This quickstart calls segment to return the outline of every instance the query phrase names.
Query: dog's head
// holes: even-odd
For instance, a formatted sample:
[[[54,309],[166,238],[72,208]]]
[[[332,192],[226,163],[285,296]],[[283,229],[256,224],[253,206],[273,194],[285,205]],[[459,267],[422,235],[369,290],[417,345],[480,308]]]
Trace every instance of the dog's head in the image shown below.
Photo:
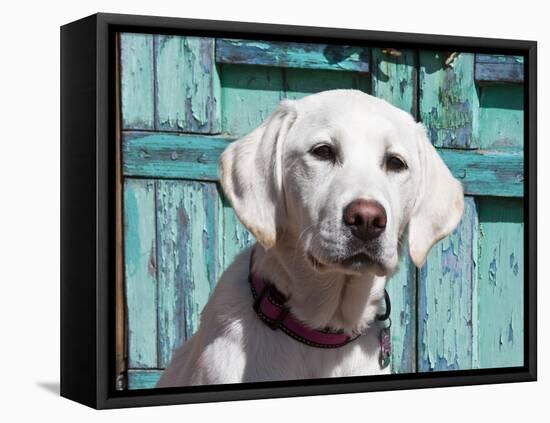
[[[458,225],[463,209],[463,192],[461,184],[454,178],[428,139],[423,125],[416,123],[410,115],[384,101],[356,90],[334,90],[311,95],[298,100],[285,100],[258,128],[230,145],[223,153],[220,162],[220,178],[224,191],[242,222],[265,248],[271,248],[283,237],[292,240],[316,270],[359,274],[369,272],[384,275],[394,272],[398,263],[399,244],[407,227],[409,249],[413,262],[420,268],[433,244],[447,235]]]

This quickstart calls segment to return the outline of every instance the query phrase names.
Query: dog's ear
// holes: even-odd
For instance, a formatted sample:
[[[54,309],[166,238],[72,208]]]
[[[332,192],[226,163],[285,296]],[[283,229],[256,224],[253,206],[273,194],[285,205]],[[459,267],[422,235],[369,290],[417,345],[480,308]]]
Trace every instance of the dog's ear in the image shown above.
[[[282,198],[282,156],[284,143],[287,133],[296,117],[294,102],[290,100],[283,100],[278,107],[262,124],[247,135],[229,145],[222,154],[219,165],[220,181],[225,193],[240,220],[245,226],[265,248],[270,248],[275,244],[277,236],[277,221],[281,219],[281,215],[284,211],[284,202]]]
[[[416,200],[409,223],[409,252],[414,263],[419,268],[423,265],[430,250],[434,244],[452,232],[460,222],[464,206],[464,197],[461,183],[455,179],[428,139],[425,126],[418,122],[415,127],[419,154],[420,171],[421,175]]]

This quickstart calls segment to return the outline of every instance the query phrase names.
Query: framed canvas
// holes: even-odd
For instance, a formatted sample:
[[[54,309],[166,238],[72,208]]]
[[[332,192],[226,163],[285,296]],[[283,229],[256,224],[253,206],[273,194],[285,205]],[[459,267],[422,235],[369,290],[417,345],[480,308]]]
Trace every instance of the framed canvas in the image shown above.
[[[61,27],[61,395],[92,407],[105,408],[526,381],[536,380],[536,42],[526,41],[106,14],[97,14]]]

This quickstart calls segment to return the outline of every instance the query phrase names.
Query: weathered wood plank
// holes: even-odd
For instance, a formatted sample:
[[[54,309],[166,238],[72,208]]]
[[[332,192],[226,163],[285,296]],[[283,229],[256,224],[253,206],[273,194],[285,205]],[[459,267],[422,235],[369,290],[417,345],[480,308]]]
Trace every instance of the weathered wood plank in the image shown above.
[[[432,142],[436,147],[471,148],[477,148],[479,144],[477,129],[478,101],[474,80],[474,54],[468,53],[460,53],[451,61],[451,53],[427,51],[419,51],[420,91],[419,112],[421,121],[426,125]]]
[[[244,66],[225,64],[221,69],[222,105],[223,114],[222,123],[222,131],[233,136],[243,135],[254,129],[274,111],[278,104],[284,97],[283,72],[282,68],[251,66]]]
[[[284,69],[285,91],[286,98],[297,99],[315,93],[327,90],[336,89],[358,89],[370,93],[370,74],[351,72],[336,72],[318,70],[313,72],[308,70],[300,69]]]
[[[497,83],[509,83],[522,84],[524,80],[524,56],[498,55],[476,54],[475,63],[475,78],[477,82],[483,84],[496,82]]]
[[[274,66],[286,68],[315,69],[321,70],[369,72],[369,51],[368,47],[338,45],[316,44],[289,42],[264,41],[233,39],[216,39],[216,61],[220,63],[245,64],[252,65]]]
[[[479,88],[480,107],[479,116],[479,129],[480,147],[490,149],[508,149],[512,147],[523,149],[524,143],[524,106],[523,101],[524,87],[521,85],[508,85],[501,84],[483,86]]]
[[[150,180],[135,180],[127,178],[124,183],[124,258],[125,290],[127,310],[128,363],[129,367],[148,368],[153,368],[157,366],[157,294],[155,210],[155,182]]]
[[[473,151],[453,150],[441,148],[438,152],[455,177],[461,181],[466,194],[473,195],[481,195],[507,197],[522,197],[524,192],[524,179],[523,152],[518,150],[506,151],[497,151],[477,150]]]
[[[391,359],[392,373],[410,373],[416,371],[416,269],[410,259],[407,248],[404,247],[399,270],[388,282],[386,288],[390,297],[392,310],[390,315],[392,323],[391,328],[392,356]]]
[[[125,176],[132,176],[179,179],[183,178],[210,181],[218,180],[217,165],[220,154],[233,138],[209,137],[196,135],[178,136],[171,134],[139,132],[124,132],[123,137],[123,172]],[[523,196],[523,155],[521,151],[456,150],[443,148],[437,150],[452,172],[463,184],[467,194],[512,197]]]
[[[156,384],[160,378],[162,374],[163,370],[151,370],[133,369],[128,370],[128,389],[132,390],[139,389],[150,389],[155,388]]]
[[[159,366],[163,367],[168,364],[174,348],[179,346],[197,330],[199,322],[199,316],[219,276],[218,237],[216,230],[219,226],[220,202],[215,184],[211,183],[175,181],[158,181],[157,208],[158,277],[159,289]]]
[[[195,135],[182,136],[166,133],[124,132],[122,138],[123,160],[123,175],[128,176],[143,176],[148,175],[155,178],[181,178],[216,181],[218,177],[217,170],[219,157],[228,144],[224,138]]]
[[[219,132],[219,122],[218,109],[216,102],[214,77],[216,79],[214,56],[214,38],[155,35],[156,82],[156,127],[161,130],[168,131],[203,133],[212,133]]]
[[[512,55],[488,54],[476,54],[476,63],[499,64],[524,64],[524,56]]]
[[[153,35],[144,34],[120,33],[120,65],[121,79],[120,83],[121,97],[121,115],[123,129],[154,129],[154,80],[153,57]]]
[[[524,314],[523,304],[524,296],[524,229],[523,206],[521,200],[511,199],[488,199],[482,198],[479,203],[480,236],[479,271],[479,303],[478,307],[479,323],[479,367],[485,368],[523,366]]]
[[[416,117],[417,113],[418,80],[417,75],[417,56],[415,51],[411,50],[399,50],[400,56],[387,54],[387,49],[375,48],[372,51],[372,94],[377,97],[382,98],[394,105]]]
[[[434,246],[429,255],[426,263],[419,272],[419,292],[418,371],[436,371],[466,369],[473,368],[473,330],[472,311],[478,297],[473,289],[476,277],[477,246],[474,242],[477,236],[478,224],[476,206],[472,197],[466,197],[465,202],[465,211],[460,225],[452,234]]]

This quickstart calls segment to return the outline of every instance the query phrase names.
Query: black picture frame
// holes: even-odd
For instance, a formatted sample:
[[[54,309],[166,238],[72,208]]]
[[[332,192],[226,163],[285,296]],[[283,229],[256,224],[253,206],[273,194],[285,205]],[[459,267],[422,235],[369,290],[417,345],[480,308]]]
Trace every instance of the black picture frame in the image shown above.
[[[219,401],[452,386],[511,382],[534,381],[537,376],[536,306],[537,278],[536,255],[537,200],[536,196],[537,82],[537,44],[533,41],[526,41],[297,26],[111,14],[99,13],[61,27],[61,395],[97,409]],[[350,44],[361,42],[371,45],[483,52],[523,55],[525,59],[525,194],[524,198],[525,226],[524,367],[519,367],[328,379],[120,391],[114,389],[114,318],[115,226],[114,211],[115,145],[112,141],[115,135],[115,34],[122,31],[174,34],[204,34],[244,38],[259,37],[269,39]]]

